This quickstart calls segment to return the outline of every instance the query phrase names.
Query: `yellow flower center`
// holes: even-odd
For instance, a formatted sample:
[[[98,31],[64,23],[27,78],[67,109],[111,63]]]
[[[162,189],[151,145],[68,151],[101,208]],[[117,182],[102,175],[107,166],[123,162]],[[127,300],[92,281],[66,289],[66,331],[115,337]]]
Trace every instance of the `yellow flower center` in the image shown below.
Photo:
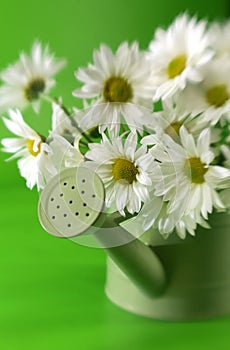
[[[201,184],[205,182],[205,180],[204,176],[208,170],[208,169],[205,164],[201,162],[200,158],[195,157],[191,157],[191,158],[187,160],[186,165],[187,174],[190,179],[191,179],[191,182],[197,184]]]
[[[178,139],[180,127],[181,127],[181,124],[177,122],[173,122],[175,123],[171,123],[165,130],[165,133],[169,135],[170,137],[174,139]]]
[[[37,141],[29,139],[27,141],[27,146],[28,150],[32,156],[36,157],[40,152],[41,150],[41,143],[40,141],[37,145],[37,151],[34,150],[34,143]]]
[[[28,85],[26,87],[24,91],[26,99],[30,102],[39,98],[41,93],[45,90],[45,82],[43,78],[34,78],[34,79],[30,81]]]
[[[110,77],[105,83],[103,95],[106,102],[127,102],[131,99],[133,95],[131,86],[130,85],[124,78],[120,77]]]
[[[185,68],[186,66],[186,59],[187,59],[185,55],[180,55],[178,56],[177,56],[173,59],[172,59],[168,65],[167,69],[167,73],[169,78],[172,79],[181,74]]]
[[[138,174],[138,170],[132,162],[126,159],[119,158],[115,160],[115,161],[112,168],[112,172],[115,180],[117,181],[122,180],[126,180],[129,184],[133,183],[136,179],[136,175]]]
[[[219,107],[223,105],[229,98],[229,96],[226,85],[224,84],[220,84],[212,87],[208,90],[206,94],[206,98],[209,104],[216,106],[214,107]]]

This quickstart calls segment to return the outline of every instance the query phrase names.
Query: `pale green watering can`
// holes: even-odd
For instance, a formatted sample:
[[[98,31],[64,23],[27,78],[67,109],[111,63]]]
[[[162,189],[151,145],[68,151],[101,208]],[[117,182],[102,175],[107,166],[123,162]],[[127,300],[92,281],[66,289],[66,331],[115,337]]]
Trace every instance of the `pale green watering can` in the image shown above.
[[[198,228],[196,235],[182,240],[173,234],[166,240],[157,232],[149,231],[142,236],[137,238],[129,232],[132,225],[124,225],[125,229],[119,225],[120,215],[114,214],[106,216],[104,210],[104,202],[105,194],[104,187],[99,177],[86,167],[66,169],[53,178],[43,191],[40,197],[39,206],[39,215],[40,221],[45,230],[55,236],[68,238],[80,235],[93,235],[108,254],[108,263],[106,289],[106,293],[111,301],[123,308],[137,314],[158,319],[171,320],[187,320],[209,318],[230,314],[230,215],[220,213],[210,216],[211,229]]]

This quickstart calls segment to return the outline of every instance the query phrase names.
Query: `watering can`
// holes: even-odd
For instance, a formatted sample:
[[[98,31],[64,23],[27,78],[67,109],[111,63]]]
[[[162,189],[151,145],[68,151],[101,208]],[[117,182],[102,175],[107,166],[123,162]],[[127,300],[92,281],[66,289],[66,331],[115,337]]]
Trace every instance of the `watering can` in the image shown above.
[[[215,213],[210,216],[211,229],[198,228],[195,237],[189,236],[183,241],[175,234],[170,235],[166,241],[158,232],[151,229],[144,233],[131,218],[124,225],[121,221],[121,214],[115,213],[106,216],[105,203],[105,190],[102,182],[97,174],[85,166],[77,168],[70,168],[53,177],[42,192],[39,200],[38,213],[41,224],[47,232],[57,237],[72,238],[78,236],[93,235],[108,255],[107,268],[106,294],[111,301],[122,308],[142,316],[165,320],[188,320],[210,318],[230,314],[230,215],[223,213]]]

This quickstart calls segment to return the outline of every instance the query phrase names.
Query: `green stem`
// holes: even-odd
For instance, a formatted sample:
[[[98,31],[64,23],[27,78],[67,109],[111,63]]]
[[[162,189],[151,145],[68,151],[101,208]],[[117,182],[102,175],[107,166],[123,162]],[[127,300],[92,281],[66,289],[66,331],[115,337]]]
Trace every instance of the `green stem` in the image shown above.
[[[79,132],[89,143],[93,142],[87,134],[79,127],[77,123],[73,118],[73,117],[66,106],[61,103],[57,98],[53,98],[47,95],[43,95],[42,97],[47,101],[51,103],[55,103],[60,106],[61,110],[62,109],[69,119],[71,123]]]

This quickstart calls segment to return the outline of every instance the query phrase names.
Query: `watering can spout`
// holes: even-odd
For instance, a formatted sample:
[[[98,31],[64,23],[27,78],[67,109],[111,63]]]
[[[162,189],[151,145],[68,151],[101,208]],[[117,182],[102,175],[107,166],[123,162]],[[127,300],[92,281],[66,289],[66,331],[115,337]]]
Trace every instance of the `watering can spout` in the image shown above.
[[[136,287],[149,297],[157,297],[163,294],[167,286],[167,282],[165,270],[161,261],[153,249],[146,245],[137,238],[134,238],[130,233],[120,226],[116,226],[115,233],[117,241],[123,241],[129,242],[124,244],[111,247],[107,247],[105,235],[99,231],[95,233],[97,240],[102,243],[104,249],[108,255],[127,277],[134,283]]]

